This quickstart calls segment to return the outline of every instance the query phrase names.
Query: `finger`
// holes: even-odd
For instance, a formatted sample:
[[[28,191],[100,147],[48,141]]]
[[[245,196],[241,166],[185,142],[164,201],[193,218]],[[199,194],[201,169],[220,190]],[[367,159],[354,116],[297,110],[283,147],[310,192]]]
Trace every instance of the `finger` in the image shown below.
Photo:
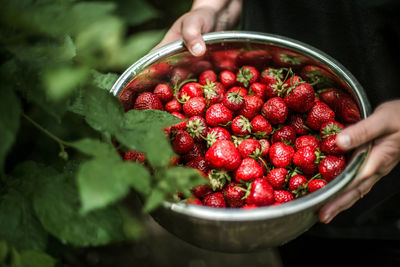
[[[205,21],[203,17],[199,16],[188,16],[183,20],[181,29],[182,35],[183,40],[190,53],[195,56],[200,56],[204,55],[206,48],[205,43],[202,36],[202,29],[205,28]]]
[[[163,46],[169,43],[173,42],[182,38],[181,34],[180,33],[175,31],[176,30],[171,29],[166,33],[164,37],[159,44],[156,45],[153,49],[153,50]]]
[[[388,120],[387,115],[383,112],[377,111],[367,118],[352,125],[346,128],[340,133],[338,135],[336,139],[337,145],[344,150],[348,150],[357,147],[370,141],[385,133],[388,126]]]
[[[328,223],[341,212],[348,209],[353,206],[356,202],[369,192],[374,185],[382,176],[376,174],[363,181],[359,186],[352,189],[338,196],[333,200],[328,203],[324,206],[323,206],[319,212],[319,218],[320,222],[324,223]]]

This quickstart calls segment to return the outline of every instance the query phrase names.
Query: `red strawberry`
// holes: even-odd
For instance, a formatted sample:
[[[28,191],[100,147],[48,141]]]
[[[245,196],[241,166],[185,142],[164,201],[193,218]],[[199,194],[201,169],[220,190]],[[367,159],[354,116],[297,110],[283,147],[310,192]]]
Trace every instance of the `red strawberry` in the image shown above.
[[[269,99],[273,97],[276,97],[278,92],[275,90],[276,86],[275,85],[280,81],[284,79],[283,70],[284,69],[265,68],[267,69],[263,70],[260,76],[260,82],[266,84],[266,86],[264,89],[264,98]]]
[[[237,116],[232,120],[231,129],[232,133],[237,136],[246,136],[250,134],[251,132],[251,124],[247,118],[243,116]]]
[[[295,143],[296,137],[296,133],[294,129],[290,126],[286,125],[284,125],[274,132],[271,139],[272,144],[278,142],[284,142],[284,143],[293,145]]]
[[[240,109],[244,106],[244,99],[242,95],[240,93],[243,88],[238,87],[241,89],[236,92],[232,91],[232,89],[227,92],[224,96],[223,100],[223,104],[231,110],[234,111],[236,111]]]
[[[252,132],[256,138],[264,138],[269,135],[272,131],[272,127],[268,120],[263,117],[264,116],[258,115],[251,120],[251,128]]]
[[[208,147],[209,146],[211,146],[215,141],[220,140],[231,140],[231,136],[229,132],[225,129],[221,127],[215,127],[213,128],[209,128],[206,139]]]
[[[266,139],[261,139],[259,140],[258,140],[261,145],[261,155],[262,157],[266,157],[267,156],[269,151],[270,145],[269,141]]]
[[[194,159],[185,164],[186,166],[202,171],[204,173],[208,173],[209,169],[209,168],[206,161],[204,157],[198,157]]]
[[[182,106],[179,102],[178,100],[174,99],[172,99],[172,100],[166,103],[164,107],[167,112],[171,113],[176,112],[180,112],[182,110]]]
[[[266,178],[271,185],[272,185],[274,189],[278,190],[283,189],[287,181],[286,180],[288,176],[288,172],[287,169],[283,168],[274,168],[267,174]]]
[[[175,135],[171,143],[171,144],[173,148],[176,153],[181,155],[186,153],[188,152],[193,148],[194,144],[193,138],[185,131],[183,130],[179,130],[177,131],[176,131]]]
[[[316,191],[325,186],[328,183],[323,179],[313,179],[308,182],[308,191],[311,193]]]
[[[272,53],[272,58],[275,65],[282,67],[287,67],[298,68],[302,66],[306,61],[306,59],[298,53],[287,50],[281,49],[280,49]]]
[[[171,72],[170,77],[170,81],[169,79],[170,84],[175,85],[180,84],[185,81],[188,77],[190,73],[186,68],[179,67],[175,67]],[[148,76],[151,77],[153,76]]]
[[[283,83],[286,85],[284,86],[287,90],[288,89],[293,86],[294,87],[298,85],[302,82],[302,78],[301,77],[296,75],[293,75]]]
[[[258,208],[258,206],[254,204],[244,204],[242,207],[242,209],[253,209]]]
[[[253,66],[259,69],[263,68],[270,61],[271,57],[271,56],[267,51],[258,49],[259,50],[253,50],[243,51],[239,54],[237,58],[237,62],[238,66],[249,65]]]
[[[341,155],[345,154],[346,151],[342,150],[341,148],[337,146],[336,141],[336,135],[330,135],[321,140],[321,151],[327,154],[332,155]]]
[[[315,137],[311,135],[305,135],[298,137],[295,142],[295,149],[296,151],[306,146],[310,146],[317,150],[318,149],[320,148],[320,144],[319,140]]]
[[[289,111],[286,104],[282,98],[278,97],[273,97],[265,102],[263,106],[261,111],[261,115],[267,119],[270,123],[275,124],[280,124],[284,123],[288,115],[288,111]]]
[[[198,116],[204,116],[204,115],[206,108],[206,103],[204,98],[202,97],[192,97],[184,104],[183,105],[183,110],[185,114],[187,117]]]
[[[290,178],[288,184],[288,188],[291,193],[296,195],[296,197],[304,195],[306,192],[307,183],[308,181],[306,177],[302,175],[298,174]]]
[[[314,130],[319,131],[322,125],[326,122],[333,121],[335,118],[335,114],[333,110],[326,104],[323,102],[316,102],[309,112],[307,116],[307,120],[306,120],[309,127]]]
[[[217,77],[216,73],[212,70],[204,70],[199,76],[198,81],[201,85],[205,85],[210,82],[215,82],[217,81]]]
[[[227,89],[232,87],[236,85],[236,76],[233,72],[226,70],[224,71],[222,71],[219,75],[219,79],[220,81]]]
[[[202,202],[204,206],[206,206],[218,208],[225,208],[226,206],[226,204],[223,193],[219,192],[214,193],[210,194],[209,194],[204,197]]]
[[[203,140],[206,136],[208,131],[208,127],[207,126],[206,121],[203,117],[199,116],[194,116],[189,118],[186,125],[186,130],[194,140],[194,141],[199,142]]]
[[[231,88],[226,92],[228,93],[232,92],[237,93],[241,95],[243,97],[248,94],[248,90],[246,88],[238,86],[235,86]]]
[[[180,157],[181,161],[186,163],[195,159],[199,157],[203,157],[205,156],[206,148],[204,144],[204,143],[195,142],[193,147],[186,153]],[[205,173],[207,173],[206,171]]]
[[[329,155],[322,159],[321,161],[318,168],[320,173],[324,179],[328,182],[332,180],[341,173],[344,169],[346,165],[346,163],[344,157],[339,157],[331,155]]]
[[[209,69],[212,69],[213,67],[212,63],[210,61],[203,59],[202,58],[202,57],[197,58],[189,57],[187,58],[189,66],[188,67],[190,70],[194,75],[198,75],[200,73]]]
[[[201,200],[197,198],[189,198],[185,200],[185,203],[191,205],[200,205],[201,207],[202,203]]]
[[[313,88],[310,84],[306,83],[302,83],[297,85],[296,84],[291,87],[288,88],[285,95],[284,100],[289,108],[297,112],[304,113],[308,111],[313,107],[315,98],[315,93]]]
[[[320,67],[316,66],[308,65],[306,67],[305,65],[301,71],[301,76],[305,79],[310,83],[314,83],[319,88],[324,88],[331,87],[335,85],[335,77],[331,74],[325,70]]]
[[[344,126],[340,123],[336,121],[328,121],[330,122],[325,122],[325,123],[321,125],[320,134],[321,138],[325,138],[332,135],[336,135],[340,133],[344,128]]]
[[[249,205],[264,206],[270,205],[274,203],[274,192],[273,188],[268,182],[265,178],[257,178],[250,184],[250,188],[249,193],[246,199],[246,203]]]
[[[124,153],[124,157],[123,157],[125,161],[131,161],[140,162],[144,162],[146,159],[145,154],[141,152],[133,150],[131,150]]]
[[[220,71],[223,70],[235,71],[237,69],[236,60],[237,57],[240,52],[239,51],[235,49],[230,49],[232,50],[223,50],[212,52],[211,55],[212,60],[216,69]]]
[[[159,98],[154,94],[150,92],[142,92],[137,98],[134,105],[134,109],[139,110],[154,109],[159,110],[163,110],[163,106]]]
[[[226,92],[225,88],[221,83],[217,82],[207,82],[207,84],[202,86],[203,90],[203,92],[207,106],[213,105],[213,104],[222,102],[224,98]]]
[[[181,88],[178,94],[178,97],[181,101],[186,102],[189,98],[194,97],[203,97],[203,91],[200,84],[196,82],[190,82],[185,84],[181,87]]]
[[[293,114],[290,115],[287,120],[287,125],[291,126],[295,131],[297,135],[306,135],[310,130],[310,129],[306,124],[306,122],[303,116],[302,115],[293,113]]]
[[[263,105],[263,103],[262,99],[254,95],[246,95],[242,98],[244,98],[244,106],[240,109],[237,111],[237,115],[242,115],[248,119],[248,120],[252,120],[260,111]]]
[[[265,92],[266,85],[262,83],[256,82],[255,82],[251,84],[249,88],[249,94],[257,96],[264,101],[265,99],[264,90]]]
[[[292,163],[292,159],[295,152],[293,148],[292,147],[281,142],[277,142],[272,145],[271,146],[269,150],[269,156],[271,161],[275,167],[279,167],[284,168],[288,166]]]
[[[169,86],[170,85],[164,84],[158,84],[153,91],[154,94],[159,98],[162,103],[165,103],[173,99],[173,92]]]
[[[218,140],[208,149],[205,155],[206,160],[209,165],[214,168],[220,169],[224,169],[228,171],[232,171],[236,169],[240,165],[241,161],[240,153],[232,142],[227,140]]]
[[[299,167],[301,171],[305,174],[310,175],[314,174],[317,170],[319,157],[318,159],[318,153],[314,147],[310,146],[305,146],[296,151],[293,157],[293,164]]]
[[[236,75],[237,79],[237,81],[240,85],[244,87],[248,87],[251,84],[258,81],[259,77],[259,73],[257,69],[255,67],[246,65],[244,66],[242,66]]]
[[[197,198],[202,198],[207,195],[213,192],[210,185],[208,184],[200,184],[202,185],[198,185],[191,189],[192,194]]]
[[[275,202],[279,203],[283,203],[288,202],[294,200],[294,196],[288,191],[284,190],[275,190],[274,193],[274,198]]]
[[[171,130],[173,131],[182,130],[186,130],[187,120],[185,120],[187,118],[182,114],[177,112],[172,112],[171,115],[173,115],[180,119],[184,120],[184,121],[183,121],[172,126],[171,125]]]
[[[257,141],[257,140],[250,138],[245,140],[244,140],[239,144],[237,148],[242,158],[247,158],[247,157],[260,155],[262,147],[261,146],[260,142]]]
[[[245,197],[245,192],[244,188],[240,185],[234,182],[230,182],[223,190],[223,192],[226,202],[227,206],[233,208],[238,208],[243,206],[245,202],[244,195]]]
[[[259,164],[254,159],[250,158],[244,158],[241,162],[240,166],[236,169],[235,176],[235,181],[239,183],[244,181],[248,181],[253,179],[258,178],[263,176],[263,170]]]
[[[219,126],[221,125],[223,126],[228,124],[232,119],[233,115],[231,110],[230,110],[220,102],[209,107],[207,111],[206,112],[206,121],[208,126],[213,127]]]

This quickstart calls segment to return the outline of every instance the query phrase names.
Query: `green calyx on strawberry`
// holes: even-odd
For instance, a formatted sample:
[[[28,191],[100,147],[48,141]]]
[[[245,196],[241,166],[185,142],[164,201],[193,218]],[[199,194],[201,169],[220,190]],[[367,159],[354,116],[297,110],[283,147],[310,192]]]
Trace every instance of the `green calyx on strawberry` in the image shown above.
[[[209,182],[213,191],[222,190],[222,188],[228,183],[226,182],[231,182],[231,178],[228,173],[227,171],[221,170],[212,169],[208,174],[208,176]]]
[[[236,76],[237,78],[237,82],[242,83],[244,87],[248,87],[249,84],[254,82],[258,80],[259,76],[258,70],[251,66],[244,66],[240,68]]]
[[[198,141],[206,138],[205,136],[207,133],[207,127],[204,118],[199,116],[194,116],[190,118],[189,119],[186,125],[186,130],[194,140],[198,140]]]
[[[231,91],[226,94],[223,99],[223,104],[231,110],[234,111],[238,110],[242,108],[244,104],[244,99],[242,95],[240,93],[241,89],[239,86],[239,90],[237,92]]]
[[[344,128],[344,126],[340,123],[335,121],[332,121],[322,124],[320,131],[321,138],[325,138],[332,135],[336,135],[340,133]]]
[[[245,117],[242,115],[241,115],[234,118],[231,124],[231,129],[234,134],[238,136],[246,136],[250,134],[251,132],[251,124],[249,120]]]

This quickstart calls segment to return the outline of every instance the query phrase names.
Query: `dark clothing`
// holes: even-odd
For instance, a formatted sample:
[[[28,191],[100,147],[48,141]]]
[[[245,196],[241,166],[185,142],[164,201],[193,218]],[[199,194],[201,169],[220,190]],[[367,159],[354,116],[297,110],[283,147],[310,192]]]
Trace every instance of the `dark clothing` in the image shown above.
[[[373,108],[383,102],[391,99],[400,98],[400,55],[398,51],[400,47],[400,0],[321,0],[317,1],[309,0],[283,1],[253,0],[244,0],[243,9],[242,26],[243,30],[255,31],[276,34],[299,40],[323,51],[343,64],[359,81],[363,85]],[[373,187],[372,191],[348,210],[340,214],[328,225],[316,224],[307,234],[321,237],[338,238],[369,239],[393,239],[400,240],[400,166],[398,165],[389,175],[381,180]]]

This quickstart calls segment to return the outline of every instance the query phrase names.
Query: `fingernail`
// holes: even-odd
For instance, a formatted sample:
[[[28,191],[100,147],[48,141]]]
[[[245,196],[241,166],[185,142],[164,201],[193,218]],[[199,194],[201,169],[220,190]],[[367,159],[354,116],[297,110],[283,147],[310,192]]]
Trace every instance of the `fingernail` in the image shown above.
[[[337,141],[340,146],[344,148],[350,147],[351,143],[350,136],[346,134],[342,134],[337,136]]]
[[[203,52],[203,48],[201,44],[199,43],[195,43],[197,44],[194,44],[191,48],[192,53],[196,56],[199,55]]]
[[[327,214],[322,218],[321,222],[327,224],[331,221],[333,217],[332,216],[331,214]]]

